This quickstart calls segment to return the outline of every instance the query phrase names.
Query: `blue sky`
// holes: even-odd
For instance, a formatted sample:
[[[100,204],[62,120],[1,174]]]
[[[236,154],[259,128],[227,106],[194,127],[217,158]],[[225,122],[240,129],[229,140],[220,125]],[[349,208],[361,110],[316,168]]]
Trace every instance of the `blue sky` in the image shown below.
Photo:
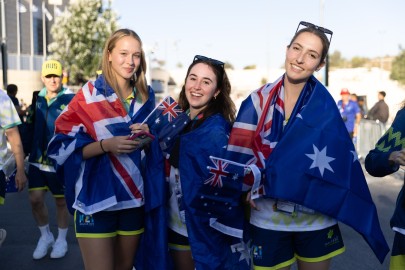
[[[254,65],[265,68],[277,68],[283,64],[286,46],[294,34],[299,21],[308,21],[330,29],[334,32],[330,52],[340,51],[346,59],[354,56],[373,57],[398,54],[400,44],[405,50],[405,0],[399,0],[253,0],[249,1],[233,0],[142,0],[113,0],[113,8],[120,17],[118,22],[121,27],[131,28],[139,34],[147,51],[154,50],[153,57],[165,61],[168,68],[174,67],[179,62],[186,66],[190,64],[194,55],[200,54],[231,63],[236,68],[242,68],[248,65]]]

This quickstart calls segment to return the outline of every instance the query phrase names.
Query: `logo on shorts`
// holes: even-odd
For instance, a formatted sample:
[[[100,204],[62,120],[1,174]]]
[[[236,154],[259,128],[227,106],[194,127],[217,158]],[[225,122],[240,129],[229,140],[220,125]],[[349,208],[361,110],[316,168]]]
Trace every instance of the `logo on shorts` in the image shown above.
[[[256,259],[262,259],[262,246],[260,246],[252,245],[252,250],[253,258]]]
[[[331,228],[327,234],[327,238],[328,240],[329,241],[325,242],[325,246],[331,246],[340,242],[339,236],[338,235],[334,236],[334,230],[332,229]]]
[[[79,214],[79,225],[82,226],[94,226],[94,220],[92,216],[93,215],[89,215]]]

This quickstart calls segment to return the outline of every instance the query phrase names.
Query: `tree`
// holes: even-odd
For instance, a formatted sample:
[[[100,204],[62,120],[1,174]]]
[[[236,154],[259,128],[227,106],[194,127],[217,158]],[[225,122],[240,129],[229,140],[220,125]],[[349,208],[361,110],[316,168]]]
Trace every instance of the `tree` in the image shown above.
[[[396,80],[402,84],[405,84],[405,49],[399,48],[403,51],[397,56],[396,56],[392,64],[392,67],[390,77],[391,79]]]
[[[225,62],[224,68],[226,69],[230,69],[233,70],[234,69],[233,65],[229,62]]]
[[[330,67],[332,67],[341,68],[345,66],[345,64],[346,60],[342,57],[341,52],[336,50],[336,51],[333,52],[333,54],[329,55],[329,59]]]
[[[245,70],[249,70],[256,69],[256,65],[252,64],[254,65],[248,65],[243,68]]]
[[[51,54],[51,58],[62,62],[63,66],[68,70],[69,74],[70,83],[75,84],[81,84],[86,80],[95,76],[97,70],[99,69],[100,61],[104,44],[108,38],[117,28],[117,17],[111,8],[111,0],[108,1],[107,9],[103,9],[103,0],[72,0],[66,10],[56,19],[51,31],[53,42],[49,44],[48,49]]]
[[[358,56],[351,58],[351,67],[354,68],[362,67],[366,66],[367,63],[370,62],[370,59],[362,57],[356,57]]]

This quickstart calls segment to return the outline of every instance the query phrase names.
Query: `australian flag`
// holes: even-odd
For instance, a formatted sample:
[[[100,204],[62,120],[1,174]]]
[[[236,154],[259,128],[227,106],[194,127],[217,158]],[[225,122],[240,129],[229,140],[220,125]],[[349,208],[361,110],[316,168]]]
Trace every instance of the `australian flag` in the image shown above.
[[[8,176],[6,176],[6,193],[10,193],[17,192],[18,190],[16,186],[15,178],[16,174],[17,171],[15,169],[12,174]]]
[[[210,156],[210,160],[212,161],[212,165],[207,167],[207,175],[203,185],[200,188],[195,199],[193,200],[192,205],[194,209],[199,209],[198,213],[203,216],[220,218],[231,213],[233,209],[239,205],[239,200],[241,193],[242,184],[245,173],[248,169],[246,165],[234,162],[224,159]]]
[[[284,123],[283,86],[283,76],[273,84],[269,84],[254,92],[243,102],[232,131],[228,148],[230,155],[229,159],[245,163],[256,164],[263,173],[262,187],[264,196],[274,198],[284,199],[304,206],[336,219],[350,226],[362,235],[382,263],[389,249],[380,227],[377,211],[372,198],[353,144],[343,122],[333,99],[324,86],[312,76],[308,81],[302,91],[288,123]],[[244,183],[253,186],[252,182]]]
[[[146,118],[143,122],[148,124],[150,131],[158,137],[159,143],[162,150],[166,155],[169,152],[174,143],[174,139],[187,124],[190,121],[188,113],[187,115],[178,104],[171,96],[168,96],[162,100],[155,108]]]

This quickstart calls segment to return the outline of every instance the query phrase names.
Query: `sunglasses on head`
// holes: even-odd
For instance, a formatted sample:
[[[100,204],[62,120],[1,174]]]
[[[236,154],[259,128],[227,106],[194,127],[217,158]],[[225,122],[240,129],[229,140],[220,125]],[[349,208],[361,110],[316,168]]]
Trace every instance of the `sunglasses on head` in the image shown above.
[[[303,26],[307,28],[312,28],[320,31],[326,35],[330,36],[329,37],[329,41],[331,44],[331,41],[333,33],[332,31],[326,28],[318,26],[314,24],[308,22],[302,21],[301,21],[298,26],[296,32],[296,33],[300,30],[300,26]]]
[[[199,61],[208,62],[212,63],[214,65],[219,66],[223,68],[224,68],[224,62],[214,59],[204,56],[200,55],[196,55],[193,60],[193,62]]]

